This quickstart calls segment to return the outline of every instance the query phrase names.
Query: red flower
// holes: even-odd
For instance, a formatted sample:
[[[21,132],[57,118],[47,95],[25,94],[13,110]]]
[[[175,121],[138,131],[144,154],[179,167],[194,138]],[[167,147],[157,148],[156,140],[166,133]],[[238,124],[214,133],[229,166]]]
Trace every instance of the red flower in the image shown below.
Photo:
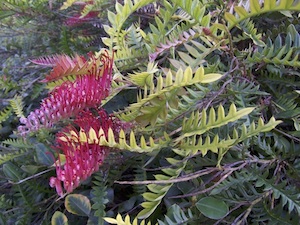
[[[122,122],[117,119],[107,115],[104,110],[99,110],[95,116],[89,111],[82,111],[77,119],[75,119],[75,124],[80,127],[79,131],[70,126],[57,134],[56,141],[58,145],[58,150],[61,150],[65,157],[65,162],[61,159],[60,154],[56,163],[56,177],[50,177],[50,186],[55,187],[57,192],[60,196],[64,196],[64,189],[67,194],[68,193],[72,192],[75,188],[79,186],[81,181],[83,181],[89,177],[93,173],[99,170],[99,166],[103,163],[105,156],[109,153],[109,148],[104,146],[100,146],[98,141],[102,135],[106,136],[109,128],[116,132],[121,129],[126,129],[129,125]]]
[[[91,11],[84,16],[82,16],[82,13],[86,7],[92,6],[96,3],[93,1],[90,1],[86,2],[76,2],[72,4],[76,5],[80,5],[81,7],[80,6],[81,13],[79,14],[77,14],[69,18],[65,21],[65,24],[68,26],[73,26],[80,25],[84,23],[88,22],[94,18],[97,18],[99,13],[99,11]]]
[[[83,18],[81,15],[82,14],[78,14],[71,17],[66,20],[65,23],[68,26],[77,26],[90,21],[91,20],[95,18],[97,18],[97,17],[99,13],[100,12],[94,11],[89,12],[87,15],[86,14]]]
[[[102,55],[103,66],[99,69],[95,68],[87,74],[82,76],[78,76],[74,82],[67,81],[55,89],[50,93],[49,97],[43,100],[40,108],[30,113],[27,118],[21,118],[19,122],[24,123],[18,129],[22,136],[30,132],[39,130],[41,128],[50,128],[55,123],[62,119],[71,118],[69,117],[75,116],[82,110],[88,107],[98,107],[103,99],[109,95],[112,77],[112,58],[110,58],[106,55]]]

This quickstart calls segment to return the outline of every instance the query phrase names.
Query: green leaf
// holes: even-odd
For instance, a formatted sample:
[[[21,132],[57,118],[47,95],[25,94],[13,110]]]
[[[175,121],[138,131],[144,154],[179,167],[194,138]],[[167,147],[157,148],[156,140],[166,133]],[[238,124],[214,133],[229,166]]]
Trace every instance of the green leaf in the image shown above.
[[[108,10],[107,16],[108,14],[108,18],[111,23],[114,23],[115,19],[116,21],[116,16],[113,12],[109,11]]]
[[[180,151],[185,150],[184,155],[191,154],[195,154],[198,152],[196,151],[201,151],[204,157],[207,153],[209,149],[210,150],[215,153],[218,153],[219,149],[227,149],[232,146],[235,142],[236,141],[235,139],[223,140],[219,140],[219,136],[215,134],[213,141],[211,142],[210,136],[207,136],[203,142],[202,137],[198,137],[194,136],[191,138],[187,138],[182,140],[180,146],[180,150],[175,152],[179,153],[180,155]]]
[[[154,124],[160,119],[165,120],[169,103],[176,101],[176,96],[180,95],[183,87],[190,86],[196,84],[204,84],[213,82],[219,80],[222,76],[221,74],[213,73],[205,74],[205,71],[203,67],[198,68],[194,74],[191,67],[188,67],[184,70],[180,68],[174,75],[171,70],[167,73],[165,77],[161,76],[155,77],[152,81],[149,90],[146,85],[142,96],[141,92],[138,97],[138,101],[130,105],[125,112],[126,113],[120,115],[121,119],[126,121],[130,121],[135,120],[145,126],[149,123]],[[131,76],[131,79],[138,79],[139,81],[139,76]]]
[[[18,117],[24,117],[23,110],[24,106],[23,99],[21,96],[17,95],[15,97],[10,100],[11,108],[12,106],[13,110]]]
[[[17,157],[19,157],[27,153],[26,152],[26,151],[21,150],[19,151],[15,151],[3,154],[0,154],[0,165],[13,159]]]
[[[20,168],[18,167],[12,163],[10,162],[8,162],[3,165],[3,172],[7,178],[11,179],[13,181],[18,181],[22,178]]]
[[[22,170],[29,174],[35,174],[38,170],[40,167],[41,166],[29,165],[22,165],[21,168]]]
[[[113,218],[105,217],[104,220],[110,224],[118,224],[118,221],[117,220]]]
[[[59,211],[56,211],[53,215],[51,219],[51,225],[68,225],[68,220],[65,214]]]
[[[225,115],[225,111],[222,105],[218,106],[217,117],[214,108],[211,108],[208,115],[205,109],[202,112],[202,117],[200,117],[200,113],[196,112],[189,117],[191,118],[186,119],[183,124],[183,127],[184,137],[187,137],[195,135],[200,135],[213,128],[220,127],[225,125],[231,122],[233,122],[251,113],[254,109],[254,107],[250,107],[241,109],[242,110],[237,111],[236,106],[232,104],[227,115]],[[207,122],[207,118],[208,116],[208,120]],[[182,139],[181,136],[180,139]]]
[[[60,10],[64,10],[68,8],[73,5],[76,1],[77,0],[67,0],[67,2],[66,0],[60,8]]]
[[[229,23],[229,30],[230,30],[242,21],[248,18],[257,16],[257,15],[276,11],[281,12],[294,11],[299,11],[300,7],[300,3],[299,1],[289,0],[277,0],[279,1],[271,0],[265,0],[263,4],[261,6],[260,1],[256,0],[249,0],[251,1],[247,1],[249,6],[249,2],[250,3],[250,7],[239,6],[235,6],[233,11],[237,12],[233,14],[228,12],[225,12],[225,18]]]
[[[197,209],[205,216],[211,219],[216,219],[214,220],[220,219],[227,215],[227,214],[229,211],[228,205],[225,202],[215,198],[211,197],[205,197],[198,201],[196,204]]]
[[[279,12],[287,17],[292,18],[293,17],[290,11],[283,11],[285,10]]]
[[[246,17],[248,13],[243,7],[237,6],[234,8],[235,10],[238,14],[240,16]]]
[[[228,12],[225,12],[224,18],[231,24],[234,24],[236,20],[235,16],[232,14]]]
[[[13,15],[17,13],[12,10],[13,11],[2,10],[4,11],[0,11],[0,20]]]
[[[143,202],[142,205],[144,208],[137,216],[137,218],[142,219],[148,218],[152,213],[153,215],[153,213],[158,206],[160,204],[161,200],[157,201],[151,202]]]
[[[258,0],[250,0],[250,9],[251,13],[255,13],[260,11],[260,5]]]
[[[11,114],[12,110],[13,109],[9,106],[10,107],[7,107],[4,109],[0,111],[0,124],[8,119]]]
[[[289,118],[296,117],[300,115],[300,111],[299,108],[296,108],[296,109],[284,111],[281,112],[276,115],[276,118]]]
[[[110,224],[125,225],[138,225],[136,224],[145,225],[151,225],[151,222],[146,223],[145,220],[139,221],[139,223],[138,224],[138,219],[136,218],[134,218],[132,223],[131,224],[131,219],[129,215],[126,215],[124,219],[122,217],[119,213],[116,217],[116,219],[108,217],[104,217],[103,219]]]
[[[36,153],[38,162],[44,165],[50,166],[54,164],[55,160],[54,162],[55,159],[52,153],[48,147],[41,143],[37,143],[39,144],[36,144]]]
[[[79,194],[70,194],[66,197],[65,202],[65,206],[68,212],[69,212],[76,215],[84,216],[88,216],[90,213],[91,209],[91,205],[90,201],[86,196]]]

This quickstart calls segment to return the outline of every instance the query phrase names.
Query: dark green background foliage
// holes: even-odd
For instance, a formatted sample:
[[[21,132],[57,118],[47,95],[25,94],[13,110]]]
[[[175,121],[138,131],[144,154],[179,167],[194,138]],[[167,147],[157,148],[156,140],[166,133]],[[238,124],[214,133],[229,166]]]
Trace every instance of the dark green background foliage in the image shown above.
[[[0,142],[0,224],[108,224],[138,224],[134,219],[144,220],[152,224],[300,224],[300,91],[300,2],[296,0],[250,0],[228,1],[198,0],[142,0],[112,1],[104,0],[86,1],[85,7],[72,1],[30,0],[0,0]],[[116,137],[111,145],[112,149],[99,171],[64,198],[59,198],[55,190],[49,187],[49,178],[55,175],[53,151],[55,135],[68,121],[62,121],[52,129],[43,129],[24,138],[16,133],[20,117],[26,116],[39,106],[41,100],[46,97],[49,90],[41,80],[52,70],[30,62],[36,58],[65,54],[70,56],[79,55],[87,56],[89,52],[97,52],[104,48],[114,53],[114,80],[111,94],[103,103],[102,107],[122,120],[130,122],[133,126],[131,135],[125,135],[127,146]],[[88,18],[81,23],[70,23],[79,14]]]

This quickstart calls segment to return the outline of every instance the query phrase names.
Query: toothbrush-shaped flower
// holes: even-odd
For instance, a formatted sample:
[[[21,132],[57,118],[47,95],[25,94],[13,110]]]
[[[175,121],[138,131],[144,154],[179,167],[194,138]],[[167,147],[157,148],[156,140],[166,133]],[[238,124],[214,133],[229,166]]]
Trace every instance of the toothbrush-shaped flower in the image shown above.
[[[30,132],[39,130],[41,128],[50,128],[57,122],[63,119],[66,119],[76,115],[82,110],[89,107],[98,107],[103,99],[109,95],[112,77],[112,69],[113,59],[109,57],[107,53],[102,55],[101,61],[103,66],[99,69],[95,66],[88,74],[84,75],[78,76],[74,82],[68,81],[65,82],[50,93],[48,97],[43,100],[40,107],[29,114],[27,118],[21,118],[19,122],[24,123],[18,129],[21,135],[25,135]]]
[[[50,186],[55,187],[57,192],[60,196],[64,196],[64,192],[69,193],[79,186],[81,181],[85,180],[98,170],[100,166],[103,162],[110,149],[111,148],[99,145],[99,140],[102,135],[108,136],[108,130],[111,129],[115,132],[117,132],[121,129],[127,129],[130,125],[117,119],[109,115],[103,110],[99,110],[96,115],[89,111],[82,111],[74,122],[77,127],[79,127],[79,130],[71,126],[67,127],[57,134],[56,143],[57,141],[57,149],[65,156],[61,158],[62,154],[59,154],[58,159],[56,162],[56,177],[50,177]],[[97,132],[101,130],[101,133]]]

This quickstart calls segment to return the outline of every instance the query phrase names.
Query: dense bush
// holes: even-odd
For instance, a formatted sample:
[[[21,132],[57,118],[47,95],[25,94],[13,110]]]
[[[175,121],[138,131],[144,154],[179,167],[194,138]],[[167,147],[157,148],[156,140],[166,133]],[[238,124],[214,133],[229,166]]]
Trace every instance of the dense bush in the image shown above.
[[[300,108],[299,104],[300,84],[299,74],[300,30],[299,18],[300,4],[299,0],[251,0],[229,1],[195,0],[128,0],[115,2],[99,0],[90,1],[4,0],[0,7],[1,37],[1,53],[0,152],[1,175],[0,218],[1,224],[140,224],[148,222],[154,224],[298,224],[300,219]]]

